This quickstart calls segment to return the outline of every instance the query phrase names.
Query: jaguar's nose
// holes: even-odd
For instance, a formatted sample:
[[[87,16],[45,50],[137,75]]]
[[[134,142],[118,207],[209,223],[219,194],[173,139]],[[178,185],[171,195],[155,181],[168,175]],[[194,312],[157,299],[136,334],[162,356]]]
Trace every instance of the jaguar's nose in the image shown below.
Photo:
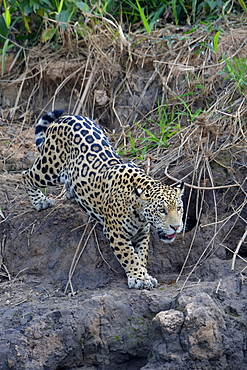
[[[179,229],[180,225],[170,225],[171,228],[176,231]]]

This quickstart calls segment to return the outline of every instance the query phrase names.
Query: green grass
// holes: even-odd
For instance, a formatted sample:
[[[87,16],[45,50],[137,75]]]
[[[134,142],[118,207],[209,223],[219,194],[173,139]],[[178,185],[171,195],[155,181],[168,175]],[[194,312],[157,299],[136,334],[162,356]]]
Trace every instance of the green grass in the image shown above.
[[[225,75],[225,80],[229,79],[235,82],[237,88],[240,94],[241,94],[247,90],[247,58],[239,58],[227,59],[224,55],[223,60],[225,62],[225,66],[223,70],[224,71],[219,72],[220,75]]]
[[[0,17],[0,48],[3,48],[3,44],[7,39],[12,40],[19,45],[32,46],[36,44],[40,41],[45,42],[57,37],[58,33],[66,30],[68,23],[72,26],[76,24],[78,29],[78,27],[85,28],[85,17],[102,17],[111,19],[121,26],[127,33],[129,29],[147,32],[149,34],[154,28],[159,26],[163,21],[178,24],[192,24],[200,21],[208,21],[217,20],[221,17],[225,17],[231,6],[231,11],[240,12],[247,12],[246,3],[242,0],[232,3],[231,1],[193,0],[125,0],[121,1],[113,0],[89,1],[65,0],[0,0],[0,6],[2,10]],[[214,42],[214,49],[217,49],[217,33]]]
[[[118,151],[118,155],[122,155],[132,157],[143,160],[148,150],[152,148],[162,149],[169,146],[168,140],[181,130],[181,122],[183,118],[190,122],[194,121],[202,113],[200,108],[193,113],[189,106],[184,99],[186,94],[173,99],[179,99],[182,109],[177,106],[177,104],[165,105],[158,104],[157,113],[157,119],[147,119],[143,126],[139,123],[135,123],[139,129],[139,133],[144,133],[137,138],[133,138],[133,134],[129,133],[129,147],[127,150],[121,146]]]

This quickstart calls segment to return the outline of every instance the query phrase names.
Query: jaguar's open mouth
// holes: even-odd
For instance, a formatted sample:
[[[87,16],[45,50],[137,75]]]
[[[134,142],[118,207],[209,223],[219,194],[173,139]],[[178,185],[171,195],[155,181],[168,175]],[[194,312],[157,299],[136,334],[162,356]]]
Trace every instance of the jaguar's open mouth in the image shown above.
[[[176,233],[175,233],[168,235],[164,232],[163,231],[159,231],[158,234],[158,235],[161,240],[168,241],[174,239],[176,235]]]

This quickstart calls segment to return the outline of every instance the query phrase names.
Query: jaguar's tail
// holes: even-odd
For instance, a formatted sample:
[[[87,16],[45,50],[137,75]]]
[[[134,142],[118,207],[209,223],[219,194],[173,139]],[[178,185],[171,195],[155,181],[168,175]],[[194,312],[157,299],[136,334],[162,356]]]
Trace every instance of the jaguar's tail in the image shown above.
[[[35,142],[39,152],[41,152],[45,138],[45,134],[48,127],[48,126],[63,114],[63,110],[55,110],[51,112],[44,115],[38,122],[35,129]]]

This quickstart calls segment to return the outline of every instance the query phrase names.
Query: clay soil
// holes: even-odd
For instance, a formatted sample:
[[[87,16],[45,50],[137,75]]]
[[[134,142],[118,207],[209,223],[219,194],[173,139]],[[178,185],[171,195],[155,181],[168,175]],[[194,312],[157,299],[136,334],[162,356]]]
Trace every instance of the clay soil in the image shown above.
[[[149,35],[131,34],[123,40],[104,24],[80,42],[71,35],[62,35],[60,52],[55,53],[52,45],[40,45],[27,52],[24,59],[15,59],[15,54],[8,54],[1,90],[0,152],[0,369],[52,369],[89,370],[185,369],[245,369],[247,365],[247,291],[245,274],[247,270],[246,141],[247,109],[246,90],[240,89],[235,80],[221,73],[224,69],[223,52],[227,59],[247,57],[246,39],[247,28],[234,21],[229,25],[223,24],[217,53],[209,47],[213,37],[212,31],[202,27],[190,34],[188,28],[170,26]],[[46,189],[48,195],[57,199],[54,207],[38,213],[30,205],[21,182],[21,171],[30,167],[38,153],[33,140],[35,122],[43,114],[54,109],[63,109],[69,113],[90,116],[100,124],[116,148],[120,148],[124,155],[131,153],[130,134],[136,139],[145,137],[145,133],[135,122],[158,135],[159,103],[169,112],[180,111],[181,130],[168,141],[169,146],[150,147],[142,159],[138,158],[146,142],[137,139],[140,151],[130,159],[136,161],[147,173],[170,184],[184,179],[186,186],[184,201],[186,230],[171,244],[163,244],[152,229],[148,266],[149,272],[159,280],[159,287],[151,291],[128,290],[124,272],[116,260],[102,232],[102,227],[91,220],[77,205],[66,200],[62,187]]]

